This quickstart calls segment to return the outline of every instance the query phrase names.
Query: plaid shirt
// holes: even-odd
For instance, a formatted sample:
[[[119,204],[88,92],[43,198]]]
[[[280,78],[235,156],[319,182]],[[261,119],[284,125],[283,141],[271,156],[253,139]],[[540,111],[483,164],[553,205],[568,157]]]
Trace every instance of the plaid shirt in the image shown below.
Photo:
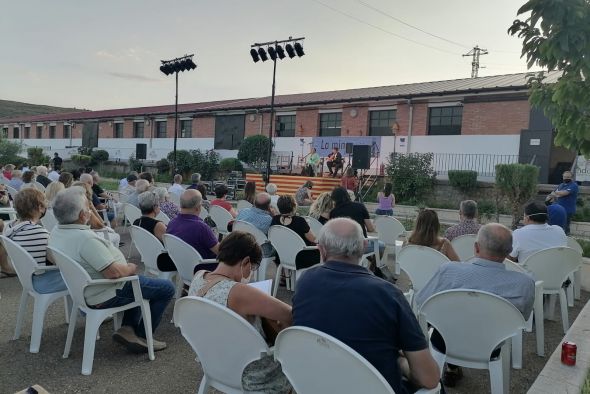
[[[477,234],[481,226],[481,225],[477,223],[474,219],[463,219],[458,225],[452,226],[447,229],[445,233],[445,237],[450,241],[459,236],[469,234]]]

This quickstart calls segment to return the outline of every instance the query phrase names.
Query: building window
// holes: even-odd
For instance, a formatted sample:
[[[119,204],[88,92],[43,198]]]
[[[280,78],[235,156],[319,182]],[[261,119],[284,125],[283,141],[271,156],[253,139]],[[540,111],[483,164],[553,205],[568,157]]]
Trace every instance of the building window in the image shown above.
[[[24,129],[24,138],[26,139],[30,139],[30,128],[31,130],[30,126],[26,126]]]
[[[13,138],[15,139],[19,139],[20,137],[20,131],[19,127],[14,127],[13,130]]]
[[[326,113],[320,114],[320,130],[319,132],[320,136],[341,136],[341,123],[342,115],[340,111],[336,113]]]
[[[2,138],[8,138],[8,134],[9,132],[7,127],[6,127],[2,129]]]
[[[166,128],[167,126],[167,122],[165,121],[156,121],[156,133],[155,138],[166,138],[167,136]]]
[[[63,138],[66,139],[70,139],[71,137],[71,125],[68,125],[64,124],[63,129]]]
[[[124,123],[115,123],[114,126],[114,132],[113,137],[116,138],[123,138],[123,133]]]
[[[396,120],[396,110],[377,110],[369,112],[369,136],[392,136],[393,132],[392,127]]]
[[[275,131],[277,137],[295,137],[296,115],[280,115],[276,117]]]
[[[192,120],[180,120],[180,138],[191,138],[192,136]]]
[[[55,139],[56,137],[56,126],[54,125],[50,125],[49,128],[49,138],[51,139]]]
[[[38,125],[36,127],[36,137],[37,139],[41,139],[42,137],[42,127],[44,126]]]
[[[144,122],[142,121],[138,122],[134,122],[133,125],[133,138],[143,138],[144,136]]]
[[[450,106],[448,107],[433,107],[429,108],[429,135],[461,135],[462,113],[463,106]]]

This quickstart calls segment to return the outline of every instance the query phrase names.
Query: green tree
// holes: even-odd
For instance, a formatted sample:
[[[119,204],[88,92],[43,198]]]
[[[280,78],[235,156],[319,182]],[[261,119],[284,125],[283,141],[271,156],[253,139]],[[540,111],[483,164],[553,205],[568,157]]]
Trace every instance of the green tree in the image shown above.
[[[0,139],[0,163],[5,164],[12,164],[17,165],[21,164],[25,159],[18,155],[22,150],[22,145],[16,142],[12,142],[6,139]]]
[[[516,164],[500,164],[496,165],[496,179],[495,181],[497,196],[505,201],[510,208],[512,216],[512,228],[515,229],[522,216],[524,204],[534,197],[537,191],[537,183],[539,172],[539,167],[527,164]]]
[[[412,153],[406,154],[392,153],[386,166],[386,171],[388,176],[393,184],[396,200],[408,202],[413,204],[420,201],[424,201],[425,197],[432,189],[435,177],[435,173],[432,165],[433,153]]]
[[[190,152],[186,150],[177,150],[176,155],[176,165],[177,169],[182,176],[186,179],[190,173],[193,166],[193,160],[192,156]],[[167,156],[168,161],[172,163],[174,162],[174,152],[170,152]]]
[[[263,135],[256,135],[245,138],[241,143],[237,158],[260,172],[265,168],[268,159],[270,139]]]
[[[200,173],[203,179],[208,180],[213,180],[219,169],[220,157],[218,153],[213,150],[206,151],[204,152],[200,150],[192,150],[190,151],[192,158],[192,171]]]
[[[529,68],[535,64],[549,71],[561,71],[561,76],[555,83],[544,83],[545,74],[541,72],[529,77],[530,96],[529,101],[533,106],[541,108],[557,129],[556,144],[590,156],[590,71],[590,2],[586,0],[528,0],[518,11],[518,15],[531,14],[524,20],[515,20],[508,33],[523,38],[522,57],[526,56]]]
[[[37,147],[29,147],[27,150],[28,161],[31,166],[47,165],[50,161],[50,157],[49,156],[44,154],[43,152],[43,148]]]

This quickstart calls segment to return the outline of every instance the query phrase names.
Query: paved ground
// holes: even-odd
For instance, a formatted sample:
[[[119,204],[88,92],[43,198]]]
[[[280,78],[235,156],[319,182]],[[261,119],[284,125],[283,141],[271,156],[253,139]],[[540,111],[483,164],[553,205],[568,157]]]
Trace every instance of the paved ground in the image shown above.
[[[170,322],[173,306],[169,305],[155,338],[168,342],[168,350],[156,353],[156,361],[150,362],[146,355],[133,355],[111,340],[112,324],[103,324],[100,331],[101,339],[97,342],[93,374],[85,377],[80,374],[84,331],[81,318],[76,330],[69,359],[62,359],[67,327],[64,320],[63,302],[58,302],[50,308],[46,317],[40,353],[32,354],[28,352],[32,309],[32,304],[26,318],[22,337],[17,341],[12,340],[21,288],[17,279],[0,279],[0,393],[12,393],[36,383],[43,385],[50,393],[172,393],[195,392],[202,376],[202,372],[193,352],[180,333]],[[511,393],[524,393],[532,383],[547,359],[535,355],[534,333],[524,335],[524,369],[512,372]],[[451,393],[480,393],[489,392],[489,379],[484,371],[465,370],[465,377]],[[560,321],[554,322],[546,321],[546,354],[550,354],[562,338]],[[575,308],[570,309],[570,320],[574,320],[583,304],[588,301],[589,293],[582,293],[583,299],[576,302]],[[292,294],[281,288],[278,297],[290,303]],[[125,253],[129,245],[129,235],[123,235]],[[133,248],[132,261],[137,261],[137,253]],[[406,283],[405,278],[401,278],[399,283]]]

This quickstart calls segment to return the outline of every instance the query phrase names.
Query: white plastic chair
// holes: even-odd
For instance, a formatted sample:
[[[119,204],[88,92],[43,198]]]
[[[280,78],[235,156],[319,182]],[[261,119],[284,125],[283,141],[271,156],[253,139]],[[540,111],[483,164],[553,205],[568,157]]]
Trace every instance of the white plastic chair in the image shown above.
[[[251,234],[255,237],[259,247],[268,242],[268,237],[260,230],[250,223],[242,221],[235,221],[233,227],[232,231],[243,231]],[[274,257],[263,257],[259,269],[255,273],[255,281],[261,281],[266,279],[266,274],[268,267],[270,263],[274,262]]]
[[[412,307],[414,307],[414,295],[421,290],[434,275],[442,264],[450,261],[448,257],[436,250],[429,247],[416,245],[407,245],[401,249],[396,259],[399,264],[401,269],[407,274],[411,282],[411,289],[405,295]]]
[[[574,272],[573,278],[570,278],[572,286],[568,287],[568,300],[569,306],[573,306],[574,299],[579,300],[581,299],[581,269]],[[576,239],[568,235],[567,240],[567,246],[577,251],[583,256],[583,249]]]
[[[317,250],[317,246],[307,246],[300,236],[292,230],[284,226],[279,225],[275,225],[270,227],[268,234],[268,238],[275,249],[279,257],[280,263],[276,271],[275,280],[273,284],[273,296],[276,296],[278,289],[281,270],[284,269],[292,272],[290,279],[290,289],[295,290],[297,271],[295,262],[297,254],[301,251],[306,250]]]
[[[217,230],[220,234],[225,235],[229,234],[227,227],[230,222],[234,220],[231,214],[224,208],[216,205],[211,205],[209,211],[209,215],[215,224],[216,224]]]
[[[204,298],[188,296],[176,301],[174,311],[174,322],[195,352],[203,370],[203,376],[197,393],[204,394],[212,387],[225,393],[237,394],[245,392],[242,386],[241,379],[244,368],[253,361],[260,359],[263,354],[271,352],[265,341],[252,325],[239,315],[228,308]]]
[[[209,218],[209,213],[207,209],[205,207],[201,206],[201,211],[200,209],[199,217],[203,220],[205,220],[208,216]]]
[[[169,201],[173,202],[176,206],[180,206],[180,195],[179,195],[175,193],[168,193],[169,199]]]
[[[239,200],[237,203],[237,210],[240,211],[244,209],[251,208],[253,205],[249,202],[245,200]]]
[[[14,201],[14,199],[15,197],[18,192],[17,190],[7,184],[5,186],[7,191]]]
[[[323,227],[323,224],[317,219],[310,216],[304,216],[304,218],[310,227],[311,230],[317,239],[318,235],[319,237],[320,232]]]
[[[156,217],[155,219],[160,221],[166,225],[167,227],[171,219],[163,212],[161,210]]]
[[[150,233],[146,230],[138,226],[132,225],[130,229],[131,237],[132,241],[135,245],[141,256],[141,260],[145,266],[145,271],[155,276],[160,279],[164,279],[171,280],[176,275],[176,271],[164,272],[159,270],[157,264],[157,259],[160,254],[165,251],[164,247],[157,237]]]
[[[45,214],[42,219],[41,217],[41,222],[47,231],[51,232],[54,227],[58,224],[57,220],[54,215],[52,208],[48,208],[45,213]]]
[[[379,238],[385,245],[385,249],[383,257],[383,260],[387,262],[389,254],[393,251],[396,252],[396,242],[401,235],[405,235],[405,228],[401,222],[393,217],[385,216],[377,216],[374,220],[374,222]],[[396,255],[395,270],[396,275],[399,275],[400,269]]]
[[[41,191],[44,192],[45,192],[45,188],[46,189],[44,185],[39,182],[35,181],[34,184],[35,188],[36,188]]]
[[[477,236],[473,234],[467,234],[455,238],[451,241],[451,245],[456,252],[462,262],[466,261],[475,256],[474,246]]]
[[[32,256],[23,248],[19,244],[4,236],[0,236],[3,244],[17,274],[19,280],[23,288],[18,312],[16,322],[16,328],[13,340],[19,340],[27,307],[29,296],[33,297],[34,302],[32,327],[31,332],[31,341],[29,349],[30,353],[38,353],[42,336],[45,314],[50,305],[60,298],[64,298],[66,318],[67,323],[69,320],[69,310],[68,291],[64,290],[59,292],[44,294],[39,293],[33,289],[32,278],[33,274],[36,273],[58,270],[58,266],[44,266],[38,265]]]
[[[446,350],[446,362],[462,367],[489,370],[492,394],[509,393],[510,371],[510,339],[525,328],[526,324],[522,315],[518,309],[508,301],[494,294],[482,291],[458,289],[445,291],[435,294],[426,300],[420,309],[419,316],[434,327],[444,339]],[[431,346],[431,350],[442,371],[444,362],[442,354]],[[490,360],[491,353],[500,346],[500,354],[496,359]],[[460,322],[461,329],[456,325]]]
[[[556,247],[541,250],[534,253],[527,258],[523,263],[524,268],[531,272],[536,280],[543,281],[543,294],[551,295],[548,309],[545,314],[549,319],[553,318],[555,302],[555,296],[559,294],[563,332],[566,333],[569,328],[568,303],[565,290],[563,289],[562,285],[576,270],[580,269],[582,262],[582,257],[580,253],[573,249],[568,247]]]
[[[95,347],[98,330],[103,321],[109,316],[113,316],[115,330],[120,328],[122,319],[121,313],[132,308],[140,307],[145,328],[149,359],[154,361],[153,339],[149,301],[143,299],[138,276],[132,276],[116,279],[91,279],[88,273],[75,261],[56,248],[48,247],[52,252],[55,262],[60,269],[67,287],[70,292],[73,302],[63,358],[68,359],[79,310],[85,313],[86,322],[83,357],[81,373],[89,376],[92,372]],[[135,301],[123,306],[105,309],[94,309],[89,307],[84,296],[85,289],[90,286],[115,284],[124,282],[131,282],[133,290]]]
[[[126,219],[129,223],[131,225],[133,225],[134,221],[138,219],[142,216],[141,212],[139,208],[131,204],[125,203],[123,209],[124,215]],[[129,247],[127,258],[128,260],[130,256],[131,255],[132,249],[133,248]]]

